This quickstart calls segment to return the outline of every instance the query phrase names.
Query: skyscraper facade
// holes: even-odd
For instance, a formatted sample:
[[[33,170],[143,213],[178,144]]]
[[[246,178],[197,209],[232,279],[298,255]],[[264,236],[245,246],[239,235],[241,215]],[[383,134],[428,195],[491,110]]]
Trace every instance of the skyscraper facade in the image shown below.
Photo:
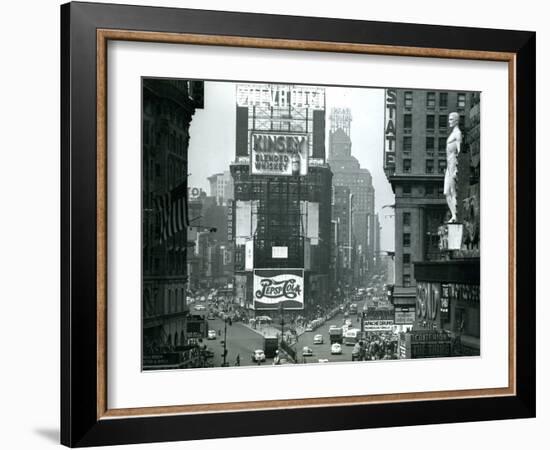
[[[444,176],[446,168],[446,151],[448,131],[448,117],[451,112],[458,112],[460,119],[460,128],[464,131],[469,125],[470,97],[467,93],[452,91],[436,91],[393,89],[386,89],[385,94],[385,120],[384,169],[395,195],[395,285],[393,296],[396,312],[400,307],[414,312],[416,301],[416,281],[414,277],[414,263],[440,259],[438,227],[445,222],[448,212],[446,201],[443,194]],[[409,324],[415,320],[412,313],[409,317]]]
[[[373,264],[374,258],[375,236],[374,191],[371,174],[367,168],[361,168],[359,161],[352,155],[351,126],[352,117],[349,108],[332,108],[330,118],[329,145],[329,157],[328,161],[333,174],[333,188],[344,187],[349,189],[353,199],[352,220],[354,256],[353,271],[353,281],[357,286],[364,283]]]

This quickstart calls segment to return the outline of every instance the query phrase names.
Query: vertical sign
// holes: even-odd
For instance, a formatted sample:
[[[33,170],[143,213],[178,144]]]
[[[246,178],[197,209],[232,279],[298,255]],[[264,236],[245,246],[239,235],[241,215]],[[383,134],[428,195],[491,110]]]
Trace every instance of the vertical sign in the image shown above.
[[[228,233],[227,239],[229,242],[233,242],[234,226],[234,219],[233,200],[229,199],[227,202],[227,235]]]
[[[395,89],[385,89],[385,107],[384,112],[385,116],[384,125],[384,169],[386,170],[395,171],[396,140],[396,106],[397,94]]]
[[[252,240],[247,240],[245,243],[245,270],[247,271],[251,271],[253,270],[254,262],[254,241]]]

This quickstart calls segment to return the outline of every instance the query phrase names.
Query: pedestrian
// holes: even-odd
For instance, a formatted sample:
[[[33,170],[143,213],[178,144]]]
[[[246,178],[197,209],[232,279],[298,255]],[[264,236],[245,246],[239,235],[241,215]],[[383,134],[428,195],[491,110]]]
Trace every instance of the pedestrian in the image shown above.
[[[221,331],[219,328],[218,332],[218,336],[221,336]]]
[[[238,366],[240,366],[240,354],[237,354],[236,359],[235,365]]]

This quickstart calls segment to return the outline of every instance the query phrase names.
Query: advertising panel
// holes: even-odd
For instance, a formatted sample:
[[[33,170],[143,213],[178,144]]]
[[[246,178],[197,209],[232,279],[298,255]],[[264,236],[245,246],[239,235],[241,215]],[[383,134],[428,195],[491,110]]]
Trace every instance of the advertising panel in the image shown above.
[[[251,140],[250,144],[251,148],[251,173],[257,175],[271,175],[302,176],[307,175],[308,167],[308,157],[309,151],[308,136],[305,134],[281,134],[257,132],[251,133]]]
[[[304,269],[254,269],[253,289],[254,307],[255,310],[277,310],[281,308],[285,310],[302,310],[304,307]]]
[[[389,332],[393,330],[394,320],[364,320],[364,331],[369,332]]]
[[[397,307],[395,310],[395,324],[413,324],[415,320],[415,308],[411,307]]]
[[[325,110],[325,92],[324,88],[309,86],[300,86],[277,84],[243,84],[237,86],[237,106],[244,107],[293,108],[316,110]]]

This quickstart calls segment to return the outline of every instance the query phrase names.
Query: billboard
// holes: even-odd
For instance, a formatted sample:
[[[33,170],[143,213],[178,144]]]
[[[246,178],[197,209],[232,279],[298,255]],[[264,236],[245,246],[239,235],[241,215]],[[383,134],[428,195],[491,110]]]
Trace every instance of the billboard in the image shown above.
[[[305,134],[282,134],[258,132],[251,133],[250,152],[251,158],[250,162],[251,166],[251,173],[255,175],[271,175],[302,176],[307,175],[309,149],[308,136]]]
[[[300,109],[321,110],[325,110],[325,89],[319,87],[277,84],[242,84],[237,86],[237,105],[240,107],[250,107],[283,108],[290,107]]]
[[[277,310],[282,307],[285,310],[302,310],[304,307],[304,269],[254,269],[253,289],[254,307],[255,310]]]

